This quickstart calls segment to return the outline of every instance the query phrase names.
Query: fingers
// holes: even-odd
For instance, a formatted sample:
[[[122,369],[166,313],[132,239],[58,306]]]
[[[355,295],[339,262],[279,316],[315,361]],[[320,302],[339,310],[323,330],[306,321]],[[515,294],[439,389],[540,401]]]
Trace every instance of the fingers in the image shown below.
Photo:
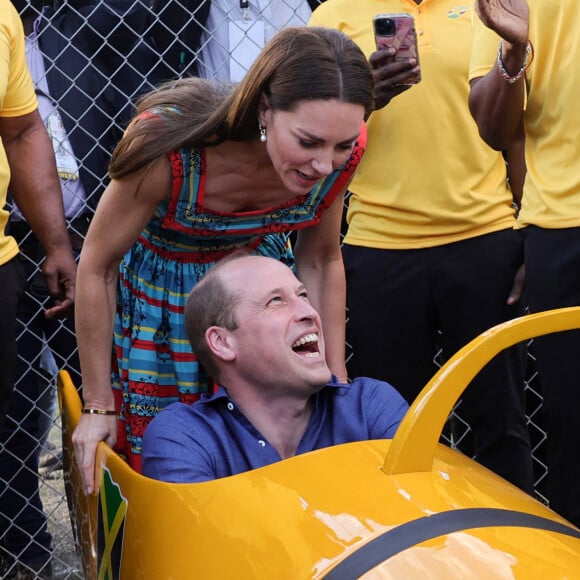
[[[52,307],[45,310],[45,316],[50,319],[61,319],[72,315],[73,312],[74,302],[72,299],[65,299],[65,300],[57,302],[55,306]]]
[[[75,459],[81,475],[84,493],[88,495],[94,493],[95,489],[95,463],[97,447],[100,441],[106,442],[109,446],[113,447],[116,441],[117,423],[117,418],[114,416],[87,416],[83,415],[80,420],[72,436],[72,439],[74,447]]]
[[[58,272],[48,267],[46,260],[43,266],[42,271],[48,291],[51,297],[56,300],[60,298],[60,291],[58,279]]]
[[[84,491],[87,496],[93,493],[95,489],[94,483],[95,475],[94,470],[96,454],[96,444],[87,444],[84,448],[79,460],[79,466],[83,482]]]
[[[375,77],[375,91],[377,86],[380,86],[390,88],[398,87],[402,85],[408,86],[417,83],[417,76],[420,71],[420,66],[413,66],[410,68],[405,67],[405,68],[386,77],[381,78]]]
[[[407,58],[409,59],[395,60],[390,59],[386,61],[380,60],[376,60],[376,66],[373,67],[372,72],[375,86],[380,85],[396,86],[417,76],[420,71],[420,68],[415,58]]]
[[[55,303],[55,305],[45,310],[45,317],[53,319],[59,319],[71,315],[73,311],[75,295],[76,265],[71,256],[66,255],[66,259],[62,264],[48,258],[45,262],[43,272],[48,290]]]
[[[84,418],[81,419],[72,436],[75,459],[80,472],[84,493],[88,495],[94,492],[94,465],[96,453],[96,448],[97,442],[91,444],[83,439],[82,422]]]
[[[507,305],[513,305],[519,301],[523,293],[525,282],[525,269],[523,264],[519,269],[515,276],[513,285],[507,300]]]
[[[378,50],[371,54],[369,58],[369,63],[372,69],[380,68],[386,64],[393,62],[394,58],[396,54],[396,50],[391,47],[387,47]]]
[[[380,109],[390,102],[392,98],[405,91],[412,85],[418,83],[418,76],[420,72],[420,68],[415,58],[408,58],[396,60],[396,50],[391,47],[378,50],[371,54],[369,61],[372,71],[375,88],[375,110]]]
[[[387,66],[382,69],[383,73],[377,72],[374,76],[375,89],[374,87],[375,111],[385,106],[395,97],[411,88],[416,82],[417,75],[421,69],[417,66],[413,66],[409,69],[409,63],[401,61]],[[389,66],[389,71],[383,71]],[[411,61],[416,62],[413,58]]]

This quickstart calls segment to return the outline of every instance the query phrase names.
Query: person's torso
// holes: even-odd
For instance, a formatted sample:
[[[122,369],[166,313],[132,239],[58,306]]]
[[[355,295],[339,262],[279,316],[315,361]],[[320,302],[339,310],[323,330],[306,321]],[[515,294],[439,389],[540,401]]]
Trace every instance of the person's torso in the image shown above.
[[[353,193],[349,205],[347,243],[372,247],[404,249],[439,245],[510,227],[514,222],[503,157],[482,142],[468,108],[469,85],[467,78],[472,37],[471,20],[471,4],[458,4],[452,0],[424,0],[419,6],[411,0],[369,0],[358,4],[355,11],[348,0],[328,0],[314,13],[311,23],[335,26],[356,41],[368,57],[376,49],[371,20],[378,13],[407,12],[414,15],[423,81],[392,100],[386,107],[373,113],[368,122],[369,136],[367,150],[350,188]]]
[[[264,45],[279,30],[291,26],[301,26],[306,24],[311,13],[307,0],[250,0],[244,3],[244,8],[239,0],[212,0],[206,26],[207,30],[202,36],[200,56],[198,63],[199,73],[204,78],[236,82],[240,80]]]
[[[26,65],[22,27],[18,14],[12,5],[8,0],[0,0],[0,117],[14,117],[31,113],[37,108],[37,102],[32,82]],[[5,235],[5,230],[8,219],[8,213],[5,208],[8,185],[10,181],[10,168],[3,143],[0,147],[0,265],[5,263],[18,254],[18,248],[14,238]]]
[[[549,228],[580,227],[580,74],[579,70],[580,50],[580,12],[578,4],[573,0],[531,0],[529,37],[534,49],[534,57],[526,73],[528,96],[524,118],[526,134],[526,158],[528,171],[525,184],[521,211],[518,221],[519,225],[532,224]]]

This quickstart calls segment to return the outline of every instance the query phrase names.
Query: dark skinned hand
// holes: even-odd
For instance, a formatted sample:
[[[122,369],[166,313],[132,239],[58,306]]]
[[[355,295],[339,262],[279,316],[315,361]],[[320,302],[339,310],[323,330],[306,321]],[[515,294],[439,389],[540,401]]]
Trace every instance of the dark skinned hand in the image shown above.
[[[412,58],[401,60],[395,60],[396,51],[392,48],[386,48],[375,51],[370,57],[369,61],[372,71],[375,87],[375,110],[381,109],[385,106],[396,96],[406,91],[414,85],[411,84],[402,84],[419,72],[420,68],[417,63],[416,59]]]

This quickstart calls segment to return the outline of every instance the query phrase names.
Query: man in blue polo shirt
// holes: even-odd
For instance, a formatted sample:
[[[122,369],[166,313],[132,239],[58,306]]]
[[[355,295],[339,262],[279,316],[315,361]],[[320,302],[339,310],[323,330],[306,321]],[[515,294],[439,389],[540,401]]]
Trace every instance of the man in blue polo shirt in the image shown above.
[[[310,303],[305,288],[288,267],[274,259],[253,255],[244,255],[225,259],[213,268],[192,291],[185,306],[186,326],[193,349],[209,372],[221,386],[215,394],[207,396],[192,406],[175,403],[159,414],[148,427],[143,441],[143,473],[151,478],[172,482],[199,482],[227,476],[264,466],[298,454],[342,443],[392,437],[409,406],[397,391],[387,383],[367,378],[357,378],[350,384],[340,384],[331,374],[326,362],[321,320],[317,312]]]

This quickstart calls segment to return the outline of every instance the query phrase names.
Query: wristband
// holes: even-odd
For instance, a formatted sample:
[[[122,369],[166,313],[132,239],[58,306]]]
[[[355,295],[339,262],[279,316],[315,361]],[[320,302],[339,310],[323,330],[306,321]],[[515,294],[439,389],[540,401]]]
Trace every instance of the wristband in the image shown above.
[[[83,408],[82,410],[82,414],[91,414],[111,416],[118,416],[118,414],[116,410],[104,410],[92,408]]]
[[[528,41],[525,52],[524,61],[521,68],[517,72],[515,75],[510,75],[506,69],[502,59],[502,51],[504,43],[502,39],[499,46],[497,57],[497,64],[499,73],[502,78],[510,84],[517,82],[524,74],[533,59],[533,48],[531,42]],[[530,54],[532,57],[530,60]]]

